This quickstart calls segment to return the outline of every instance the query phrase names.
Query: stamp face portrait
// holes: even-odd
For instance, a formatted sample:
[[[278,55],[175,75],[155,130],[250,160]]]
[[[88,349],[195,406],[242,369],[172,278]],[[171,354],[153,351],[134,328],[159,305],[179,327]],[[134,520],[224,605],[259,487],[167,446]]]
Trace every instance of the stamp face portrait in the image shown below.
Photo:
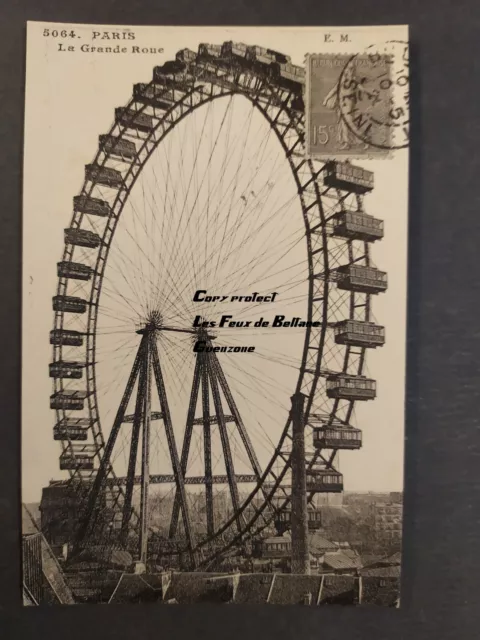
[[[401,43],[388,43],[384,46],[371,48],[357,55],[336,55],[322,54],[309,56],[307,60],[307,89],[306,102],[307,124],[307,155],[320,158],[333,157],[384,157],[391,150],[408,146],[408,89],[409,85],[408,66],[408,45]]]

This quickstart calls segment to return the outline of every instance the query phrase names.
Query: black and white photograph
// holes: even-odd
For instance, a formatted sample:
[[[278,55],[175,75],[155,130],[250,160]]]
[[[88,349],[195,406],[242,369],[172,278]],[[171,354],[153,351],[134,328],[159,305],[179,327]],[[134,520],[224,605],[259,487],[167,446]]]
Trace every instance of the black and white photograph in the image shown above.
[[[23,202],[22,438],[22,543],[24,605],[160,603],[280,604],[400,607],[404,470],[409,132],[409,39],[407,26],[335,27],[151,27],[28,22],[27,29]]]

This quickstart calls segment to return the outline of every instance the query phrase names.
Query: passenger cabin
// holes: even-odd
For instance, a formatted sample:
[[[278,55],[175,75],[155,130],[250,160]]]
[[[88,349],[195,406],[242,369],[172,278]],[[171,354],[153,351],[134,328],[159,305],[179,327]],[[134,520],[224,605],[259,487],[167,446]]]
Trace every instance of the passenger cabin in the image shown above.
[[[100,236],[96,233],[88,230],[77,228],[66,228],[64,232],[65,243],[88,248],[97,248],[101,242]]]
[[[112,188],[118,188],[123,185],[123,180],[121,172],[111,168],[94,164],[90,164],[85,166],[85,175],[87,180]]]
[[[274,61],[279,63],[282,64],[287,64],[291,63],[291,57],[287,55],[277,51],[270,49],[266,49],[266,51],[267,55],[271,56]]]
[[[313,444],[316,449],[340,449],[353,450],[361,448],[362,444],[362,434],[361,430],[345,425],[339,425],[334,424],[321,427],[314,427],[313,432]]]
[[[275,56],[272,52],[265,48],[257,46],[248,46],[246,53],[246,60],[254,64],[252,65],[258,69],[270,72],[271,70],[271,65],[276,62]]]
[[[94,462],[95,452],[87,445],[71,445],[60,455],[60,470],[94,470]]]
[[[154,127],[154,118],[150,115],[121,107],[116,109],[115,110],[115,118],[117,123],[125,127],[148,133],[152,131]]]
[[[88,395],[86,391],[64,390],[50,396],[50,409],[67,410],[82,410],[84,407],[85,400]]]
[[[372,190],[374,186],[374,176],[373,172],[364,169],[348,162],[328,161],[325,166],[324,182],[326,186],[336,189],[342,190],[357,194],[363,194]]]
[[[302,67],[288,63],[284,64],[274,63],[272,67],[274,77],[276,78],[280,85],[287,89],[297,91],[301,91],[302,87],[305,83],[305,69]]]
[[[184,48],[176,53],[176,60],[186,63],[190,63],[195,61],[197,56],[196,52],[187,48]]]
[[[287,506],[277,511],[274,520],[274,525],[279,535],[281,535],[291,529],[291,506]],[[316,530],[321,528],[322,524],[322,515],[320,510],[316,510],[312,505],[308,505],[307,509],[308,517],[308,526],[309,530]]]
[[[322,528],[322,511],[309,506],[308,509],[308,526],[309,530],[313,530],[314,531]]]
[[[205,43],[200,43],[198,50],[198,57],[206,59],[217,59],[221,57],[222,53],[222,49],[221,45],[217,45]]]
[[[289,536],[274,536],[276,537],[265,538],[261,544],[261,556],[265,559],[280,559],[290,557],[292,552],[292,544]]]
[[[247,53],[247,46],[243,43],[239,43],[231,41],[223,43],[221,50],[222,57],[229,58],[235,58],[245,60]]]
[[[176,74],[165,74],[162,67],[154,67],[153,82],[155,86],[152,89],[158,94],[159,91],[171,90],[169,95],[173,98],[173,90],[181,91],[185,93],[192,90],[194,80],[194,76],[186,73]],[[148,95],[149,92],[148,87],[152,87],[144,83],[140,83],[135,85],[134,86],[134,94],[137,100],[146,103],[144,99],[142,101],[142,94]]]
[[[50,344],[57,346],[83,346],[83,334],[77,331],[68,330],[60,329],[55,329],[50,332]]]
[[[134,142],[126,140],[116,136],[106,135],[100,135],[99,140],[100,148],[106,153],[125,160],[125,159],[130,160],[134,159],[136,155],[136,146]]]
[[[170,110],[175,103],[172,89],[167,89],[164,82],[157,82],[160,78],[154,75],[154,82],[158,83],[152,85],[138,84],[134,85],[134,96],[136,100],[142,103],[164,111]],[[153,120],[151,120],[151,128],[153,128]],[[185,91],[187,91],[189,87],[185,86]],[[161,80],[164,80],[164,76],[162,76]],[[171,83],[167,82],[168,86]]]
[[[53,297],[53,311],[68,312],[82,314],[86,312],[87,306],[87,302],[83,298],[68,296],[58,295]]]
[[[73,362],[57,361],[59,362],[50,363],[49,368],[49,374],[51,378],[56,378],[81,379],[83,375],[83,371],[84,365],[78,362]]]
[[[305,106],[304,101],[302,96],[296,95],[295,95],[291,101],[290,106],[291,110],[298,111],[303,113],[305,110]]]
[[[334,327],[335,342],[338,344],[353,346],[372,348],[383,346],[385,343],[385,327],[376,324],[371,322],[347,319],[336,323]]]
[[[373,242],[384,237],[384,222],[368,214],[358,211],[341,211],[333,216],[333,234],[338,237],[365,241],[366,242]]]
[[[155,68],[161,73],[165,75],[175,76],[178,74],[183,74],[186,68],[186,64],[180,59],[176,58],[175,60],[167,61],[161,66]]]
[[[359,400],[368,400],[376,398],[376,381],[360,375],[350,375],[341,373],[328,376],[326,380],[326,388],[327,396],[332,399]]]
[[[61,277],[86,281],[90,280],[93,272],[92,268],[84,264],[67,261],[57,263],[57,274],[61,279]]]
[[[306,471],[306,477],[307,491],[322,493],[328,493],[332,492],[337,493],[343,491],[343,478],[342,474],[331,469],[311,469]]]
[[[337,270],[338,277],[337,286],[339,289],[363,293],[377,294],[386,291],[388,285],[386,273],[375,268],[354,264],[340,266]]]
[[[82,213],[104,217],[110,216],[110,205],[106,201],[96,198],[81,195],[74,197],[74,210]]]
[[[88,439],[88,431],[92,422],[87,418],[80,418],[76,419],[72,418],[65,418],[57,423],[54,427],[53,432],[54,436],[54,440],[60,440],[83,441]]]

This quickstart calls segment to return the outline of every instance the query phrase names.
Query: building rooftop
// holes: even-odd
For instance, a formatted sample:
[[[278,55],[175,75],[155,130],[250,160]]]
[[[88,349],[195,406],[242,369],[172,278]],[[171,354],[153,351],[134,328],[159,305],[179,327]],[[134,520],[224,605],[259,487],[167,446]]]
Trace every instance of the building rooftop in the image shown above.
[[[361,577],[359,592],[360,593],[359,602],[360,605],[375,605],[387,607],[398,607],[399,591],[399,578],[371,577]]]
[[[177,603],[182,604],[205,602],[227,602],[232,600],[233,596],[233,588],[234,574],[221,574],[194,572],[190,573],[178,572],[173,572],[164,596],[168,600],[175,600]]]
[[[287,531],[283,536],[274,536],[267,538],[266,538],[262,541],[266,544],[283,543],[291,543],[291,536],[290,536]]]
[[[235,590],[233,602],[239,604],[258,604],[267,602],[271,587],[275,574],[260,573],[258,574],[243,574],[238,577],[237,585]]]
[[[350,557],[342,552],[338,552],[334,553],[326,553],[324,557],[323,563],[325,566],[334,570],[355,570],[362,566],[359,558],[354,558]]]
[[[143,575],[127,574],[123,573],[109,601],[109,604],[148,602],[161,602],[168,583],[168,574],[147,574]]]
[[[23,605],[26,606],[36,606],[39,604],[38,603],[25,585],[23,587]]]
[[[360,570],[361,576],[366,577],[393,578],[400,578],[401,570],[399,565],[394,565],[390,566],[381,566],[365,568]]]
[[[31,509],[24,503],[22,503],[22,535],[30,535],[38,533],[40,531],[36,523],[33,515]]]
[[[268,600],[268,604],[309,604],[314,607],[317,603],[322,580],[322,575],[313,575],[275,574],[273,578],[273,582]]]
[[[132,563],[132,556],[126,551],[109,547],[109,548],[102,546],[90,546],[82,551],[75,560],[76,560],[75,564],[80,563],[93,563],[111,568],[116,568],[127,569]]]
[[[122,572],[113,570],[111,571],[101,568],[96,570],[86,566],[81,572],[76,566],[74,571],[65,573],[65,577],[74,595],[77,602],[102,602],[107,603],[111,598],[122,576]]]
[[[309,548],[311,553],[315,555],[322,554],[326,552],[330,552],[338,550],[337,544],[328,540],[322,536],[315,532],[309,538]]]
[[[401,565],[401,560],[402,556],[400,551],[397,551],[397,552],[390,556],[385,560],[385,563],[387,563],[391,565]]]
[[[344,605],[351,604],[355,604],[357,580],[354,576],[330,575],[324,575],[322,578],[321,588],[318,600],[318,604],[340,604]]]
[[[310,575],[271,573],[243,574],[167,573],[159,574],[123,574],[117,584],[109,603],[142,602],[151,602],[168,604],[199,603],[204,602],[246,604],[301,604],[310,606],[330,604],[344,605],[353,604],[372,604],[392,607],[398,605],[399,589],[399,577],[356,576],[332,574]],[[85,584],[85,588],[96,588],[93,584]]]

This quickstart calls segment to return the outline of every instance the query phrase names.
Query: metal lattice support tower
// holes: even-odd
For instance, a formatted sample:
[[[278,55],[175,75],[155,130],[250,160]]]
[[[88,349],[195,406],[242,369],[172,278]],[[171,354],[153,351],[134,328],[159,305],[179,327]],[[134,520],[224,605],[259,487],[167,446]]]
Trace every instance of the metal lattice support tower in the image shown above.
[[[133,489],[137,479],[135,472],[138,460],[140,438],[141,440],[141,475],[140,479],[141,493],[139,522],[137,526],[139,538],[138,547],[138,559],[146,565],[148,550],[149,516],[150,452],[150,429],[152,417],[152,382],[158,394],[161,412],[154,417],[162,419],[167,439],[172,469],[177,492],[178,511],[182,513],[182,518],[192,565],[197,566],[194,552],[195,542],[190,522],[183,474],[177,450],[157,346],[157,326],[149,325],[138,331],[142,338],[105,450],[100,466],[88,497],[82,521],[75,538],[73,556],[99,537],[98,528],[102,507],[102,495],[111,484],[108,472],[112,462],[112,454],[123,424],[133,421],[128,468],[122,511],[122,521],[119,539],[120,546],[126,546],[134,515],[132,504]],[[126,410],[138,381],[134,417],[126,416]]]
[[[197,354],[181,459],[181,471],[184,478],[186,477],[191,443],[194,426],[200,426],[203,430],[204,461],[205,473],[204,477],[207,521],[207,535],[213,535],[215,528],[213,496],[212,456],[211,445],[211,425],[218,425],[230,496],[234,513],[239,514],[236,522],[237,530],[241,531],[243,518],[239,513],[240,500],[238,490],[238,484],[243,478],[235,473],[227,422],[233,422],[240,436],[249,460],[256,483],[260,480],[262,472],[251,441],[243,422],[216,353],[212,349]],[[177,529],[181,502],[181,497],[177,489],[175,498],[170,529],[170,537],[175,537]],[[201,404],[202,416],[195,418],[197,404]],[[211,339],[203,337],[207,350],[212,347]],[[210,393],[213,400],[214,415],[210,415]],[[222,394],[229,413],[225,413],[222,401]]]

